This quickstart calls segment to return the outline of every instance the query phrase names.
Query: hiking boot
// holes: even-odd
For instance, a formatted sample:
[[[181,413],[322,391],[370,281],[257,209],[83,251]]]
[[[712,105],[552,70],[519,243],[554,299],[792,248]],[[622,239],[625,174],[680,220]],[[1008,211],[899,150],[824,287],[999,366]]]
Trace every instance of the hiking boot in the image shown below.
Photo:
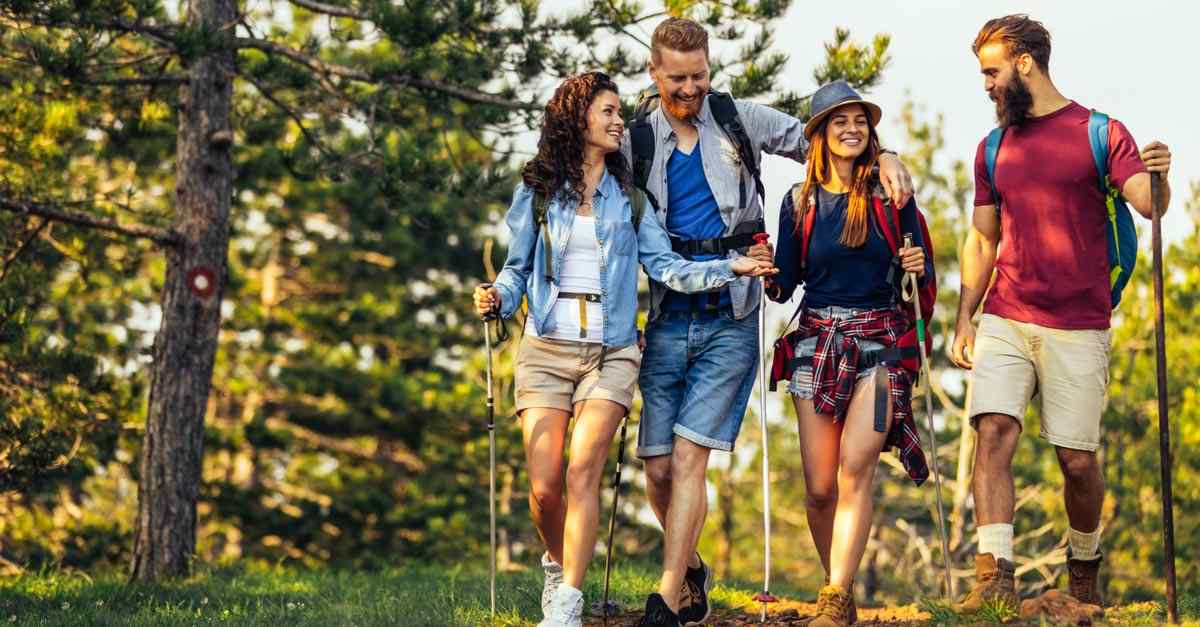
[[[702,566],[694,569],[688,566],[683,582],[683,593],[681,593],[678,617],[680,624],[685,627],[703,625],[711,612],[711,608],[708,598],[708,594],[714,584],[711,569],[697,554]]]
[[[850,585],[851,599],[850,597],[849,619],[850,624],[854,624],[858,622],[857,609],[853,594],[853,580]],[[824,580],[824,585],[826,586],[830,585],[830,577],[827,573]]]
[[[974,614],[980,611],[985,603],[1000,601],[1016,612],[1019,606],[1014,577],[1015,565],[1005,558],[996,559],[990,552],[976,555],[976,583],[961,602],[954,604],[953,609],[962,614]]]
[[[680,627],[678,616],[672,612],[659,593],[654,593],[648,596],[645,608],[645,612],[637,627]]]
[[[546,615],[537,627],[582,627],[583,599],[582,591],[566,584],[560,584],[545,611]]]
[[[850,609],[853,603],[853,598],[852,594],[840,586],[830,584],[823,587],[819,592],[817,604],[817,617],[809,623],[809,627],[846,627],[852,624]]]
[[[541,599],[541,604],[544,619],[550,615],[548,609],[557,589],[563,580],[563,571],[562,566],[553,561],[547,551],[542,557],[542,565],[544,572],[544,581]]]
[[[1069,594],[1079,602],[1102,606],[1098,577],[1102,555],[1098,555],[1093,560],[1082,560],[1074,559],[1068,547],[1067,559],[1069,582]]]

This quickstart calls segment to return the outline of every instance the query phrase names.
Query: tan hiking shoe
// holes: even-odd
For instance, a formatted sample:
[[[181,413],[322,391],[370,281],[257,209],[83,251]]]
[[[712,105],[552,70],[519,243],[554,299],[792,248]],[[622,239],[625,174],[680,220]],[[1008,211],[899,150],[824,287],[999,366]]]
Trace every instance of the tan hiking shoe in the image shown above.
[[[1068,588],[1069,594],[1080,602],[1101,606],[1102,602],[1098,578],[1102,554],[1091,560],[1078,560],[1074,558],[1068,548],[1067,559],[1069,583]]]
[[[840,586],[830,584],[824,587],[819,591],[818,600],[817,617],[809,623],[809,627],[848,627],[852,622],[850,614],[850,609],[853,604],[853,595]]]
[[[850,624],[854,624],[858,622],[857,609],[853,594],[853,582],[852,580],[849,590],[851,594],[849,612],[849,620]],[[824,585],[826,586],[830,585],[830,577],[827,573],[824,580]]]
[[[976,583],[963,600],[953,606],[954,611],[964,614],[974,614],[980,611],[985,603],[999,601],[1004,603],[1015,612],[1019,607],[1014,575],[1015,565],[1006,559],[996,559],[990,552],[976,555]]]

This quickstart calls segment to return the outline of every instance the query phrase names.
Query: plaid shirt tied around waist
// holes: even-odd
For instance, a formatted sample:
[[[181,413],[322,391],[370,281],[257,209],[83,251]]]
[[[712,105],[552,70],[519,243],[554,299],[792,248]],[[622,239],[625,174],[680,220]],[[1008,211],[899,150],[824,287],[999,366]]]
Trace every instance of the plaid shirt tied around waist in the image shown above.
[[[896,308],[870,310],[850,318],[823,318],[806,308],[800,318],[798,326],[800,339],[816,336],[817,340],[812,362],[813,372],[813,401],[816,412],[833,415],[837,421],[844,419],[857,378],[861,349],[859,340],[871,340],[891,348],[908,329],[909,323],[903,312]],[[911,393],[914,376],[898,363],[886,363],[893,416],[891,426],[884,444],[885,449],[894,447],[911,480],[919,486],[928,478],[929,472],[913,415]]]

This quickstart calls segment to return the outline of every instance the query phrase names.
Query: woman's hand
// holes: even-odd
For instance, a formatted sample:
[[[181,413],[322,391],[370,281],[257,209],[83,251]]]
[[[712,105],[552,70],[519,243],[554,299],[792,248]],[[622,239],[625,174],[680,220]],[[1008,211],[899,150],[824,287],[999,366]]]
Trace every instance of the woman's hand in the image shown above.
[[[774,255],[773,247],[768,241],[760,244],[755,244],[750,247],[747,252],[747,256],[762,261],[773,263]]]
[[[499,311],[501,304],[501,296],[497,289],[493,286],[486,286],[480,285],[475,288],[473,296],[475,307],[478,315],[482,318],[495,311]]]
[[[777,274],[778,270],[772,263],[749,257],[738,257],[732,261],[732,269],[734,273],[741,276],[762,277]]]
[[[925,273],[925,254],[923,248],[918,246],[902,248],[898,251],[901,262],[902,269],[906,272],[910,272],[915,273],[918,278],[922,278]]]

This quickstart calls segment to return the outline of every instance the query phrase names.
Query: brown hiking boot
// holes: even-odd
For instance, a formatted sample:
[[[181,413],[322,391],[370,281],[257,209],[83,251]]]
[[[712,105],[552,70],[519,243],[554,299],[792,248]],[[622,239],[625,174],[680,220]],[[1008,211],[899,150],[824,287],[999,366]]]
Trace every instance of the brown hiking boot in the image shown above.
[[[1098,577],[1102,556],[1102,554],[1091,560],[1080,560],[1074,559],[1068,547],[1067,559],[1069,582],[1068,590],[1070,595],[1080,602],[1102,606]]]
[[[820,590],[818,597],[817,617],[809,623],[809,627],[848,627],[852,622],[850,612],[853,602],[853,595],[838,585],[827,585]]]
[[[1006,559],[996,559],[990,552],[976,555],[976,583],[963,600],[953,606],[954,610],[962,614],[974,614],[980,611],[985,603],[998,601],[1002,602],[1015,612],[1019,606],[1014,577],[1015,565]]]
[[[852,580],[849,591],[851,592],[849,611],[849,620],[850,624],[856,624],[858,621],[856,604],[853,595],[853,582]],[[827,573],[824,580],[824,585],[827,586],[830,584],[830,577]]]

